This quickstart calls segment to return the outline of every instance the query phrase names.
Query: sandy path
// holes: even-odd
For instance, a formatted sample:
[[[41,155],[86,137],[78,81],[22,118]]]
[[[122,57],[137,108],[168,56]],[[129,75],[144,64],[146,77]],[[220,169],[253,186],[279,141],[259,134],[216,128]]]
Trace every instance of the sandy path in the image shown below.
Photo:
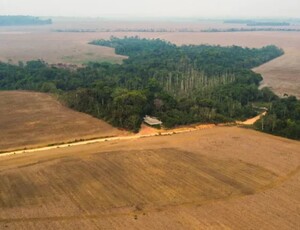
[[[252,125],[257,121],[263,116],[265,116],[267,112],[264,112],[252,118],[248,119],[245,121],[239,121],[235,122],[238,124],[247,125]]]
[[[181,133],[190,132],[202,129],[212,128],[216,126],[213,124],[209,124],[207,125],[200,125],[193,127],[185,127],[176,129],[168,130],[157,130],[153,129],[152,131],[147,134],[140,134],[125,136],[121,136],[105,138],[101,138],[90,140],[83,141],[79,141],[74,143],[61,144],[50,146],[37,148],[20,150],[1,153],[0,157],[18,154],[30,153],[34,152],[43,151],[60,148],[65,148],[73,146],[77,146],[82,145],[104,142],[122,140],[129,140],[143,138],[147,137],[160,136],[172,135]],[[143,130],[142,129],[142,133],[145,131]]]
[[[80,141],[72,143],[63,144],[59,144],[51,146],[43,147],[28,149],[12,151],[2,153],[0,156],[7,156],[11,155],[29,153],[54,149],[61,148],[65,148],[69,147],[103,142],[123,140],[129,140],[149,137],[158,136],[174,135],[176,134],[183,133],[212,128],[218,126],[214,124],[206,124],[194,125],[186,126],[168,130],[164,129],[157,129],[147,126],[143,124],[139,133],[134,135],[121,136],[104,138],[99,138],[91,140]],[[265,112],[257,116],[249,119],[243,122],[237,120],[236,124],[251,125],[253,124],[263,116],[267,113]]]

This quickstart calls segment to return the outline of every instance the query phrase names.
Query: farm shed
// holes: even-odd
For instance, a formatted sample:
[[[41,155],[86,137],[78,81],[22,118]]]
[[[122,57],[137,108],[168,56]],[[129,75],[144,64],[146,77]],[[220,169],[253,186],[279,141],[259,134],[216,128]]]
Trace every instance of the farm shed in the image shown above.
[[[144,122],[149,125],[152,126],[157,126],[162,124],[162,122],[156,118],[155,117],[151,117],[147,115],[144,117]]]

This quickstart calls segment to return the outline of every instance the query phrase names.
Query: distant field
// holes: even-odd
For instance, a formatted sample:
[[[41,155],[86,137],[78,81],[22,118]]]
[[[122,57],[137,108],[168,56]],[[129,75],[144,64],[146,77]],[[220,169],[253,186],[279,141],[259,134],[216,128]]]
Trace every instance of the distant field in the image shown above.
[[[82,113],[76,112],[63,106],[55,99],[49,95],[41,93],[18,91],[0,91],[0,151],[24,148],[34,146],[38,146],[69,141],[73,141],[76,139],[111,136],[120,134],[122,132],[102,121]]]
[[[144,138],[136,140],[120,141],[86,145],[0,158],[0,229],[162,229],[297,229],[300,223],[299,203],[300,199],[300,143],[249,130],[233,127],[219,127],[171,136]]]
[[[0,31],[0,60],[5,61],[9,61],[16,64],[20,61],[25,61],[41,59],[49,63],[60,63],[83,64],[92,61],[100,62],[105,61],[115,63],[121,63],[125,57],[120,56],[115,54],[113,49],[105,47],[95,47],[87,44],[90,39],[83,39],[71,33],[67,34],[61,33],[26,33],[14,33],[10,32],[2,33]]]

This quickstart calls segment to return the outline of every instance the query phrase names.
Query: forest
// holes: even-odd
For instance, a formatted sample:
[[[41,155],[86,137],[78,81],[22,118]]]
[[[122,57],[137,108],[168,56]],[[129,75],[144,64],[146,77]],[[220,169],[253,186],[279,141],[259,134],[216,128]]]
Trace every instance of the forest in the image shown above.
[[[290,23],[284,22],[250,22],[252,23],[248,23],[247,26],[290,26]]]
[[[227,32],[250,32],[265,31],[274,32],[272,31],[289,32],[299,32],[300,30],[300,29],[293,28],[291,27],[292,28],[272,27],[264,27],[256,28],[258,27],[254,27],[250,28],[227,28],[225,29],[211,28],[200,31],[203,32],[207,32],[211,33],[222,32],[220,33]]]
[[[273,106],[269,116],[277,111],[273,110],[281,100],[267,88],[259,90],[258,86],[262,78],[259,74],[254,73],[251,69],[277,57],[283,54],[282,50],[274,46],[268,46],[258,49],[243,48],[235,46],[227,47],[203,45],[190,45],[178,46],[159,39],[141,39],[137,37],[126,37],[121,39],[113,37],[109,40],[100,40],[92,41],[91,44],[111,47],[115,48],[117,54],[129,56],[122,64],[100,63],[90,63],[86,66],[75,70],[71,70],[52,67],[41,60],[31,61],[17,65],[5,63],[0,63],[0,90],[22,89],[46,92],[58,95],[62,102],[71,108],[105,120],[115,126],[136,132],[138,131],[145,115],[155,116],[160,119],[166,128],[194,123],[221,123],[242,120],[256,115],[260,112],[254,104],[259,103],[266,103]],[[263,131],[284,135],[279,129],[269,129],[268,115],[265,119]],[[283,118],[299,124],[299,117],[292,115],[287,112]],[[290,138],[299,138],[291,133]],[[276,119],[283,119],[278,115]]]
[[[223,23],[228,24],[243,24],[249,26],[290,26],[290,23],[276,20],[253,20],[237,19],[233,19],[231,20],[227,20],[223,21]]]
[[[52,20],[50,19],[40,19],[39,17],[27,16],[15,15],[17,16],[0,16],[0,26],[10,26],[29,25],[41,25],[52,24]]]
[[[267,115],[255,123],[256,129],[269,133],[289,138],[296,139],[300,140],[300,101],[295,98],[297,97],[290,96],[290,97],[273,100],[269,107]]]

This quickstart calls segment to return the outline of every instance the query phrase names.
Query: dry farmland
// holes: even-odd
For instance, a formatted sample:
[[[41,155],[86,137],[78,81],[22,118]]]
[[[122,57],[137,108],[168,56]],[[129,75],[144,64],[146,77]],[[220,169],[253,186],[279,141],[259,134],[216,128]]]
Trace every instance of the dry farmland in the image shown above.
[[[118,55],[116,55],[113,49],[107,47],[93,46],[87,44],[89,41],[76,36],[76,34],[71,33],[67,34],[63,33],[37,33],[27,32],[25,33],[10,34],[12,33],[0,34],[0,60],[11,62],[16,64],[20,61],[26,62],[27,61],[41,59],[46,61],[49,63],[70,63],[79,65],[91,61],[106,61],[114,63],[120,63],[125,57]]]
[[[36,146],[43,146],[49,144],[65,142],[88,138],[102,137],[120,135],[122,132],[102,121],[85,114],[73,111],[60,104],[56,99],[49,95],[41,93],[21,91],[2,91],[0,94],[0,151],[25,148]]]
[[[300,222],[299,204],[300,200],[300,142],[293,141],[249,130],[233,127],[217,127],[215,128],[170,136],[143,138],[136,140],[110,142],[3,157],[0,162],[0,228],[16,229],[178,229],[298,229]]]
[[[109,141],[6,156],[0,154],[0,229],[150,229],[285,229],[289,230],[300,229],[300,142],[286,139],[238,127],[207,126],[205,129],[173,135]],[[206,24],[189,23],[153,22],[143,23],[93,22],[87,21],[63,22],[43,27],[14,27],[0,28],[0,60],[16,63],[33,59],[43,59],[50,63],[64,62],[77,64],[92,61],[108,61],[120,63],[126,57],[115,55],[114,49],[86,45],[93,39],[135,35],[150,38],[162,38],[177,44],[213,44],[258,47],[270,44],[276,44],[287,52],[281,57],[255,69],[264,75],[264,85],[270,86],[279,94],[287,93],[299,96],[300,88],[299,74],[300,70],[300,33],[292,32],[196,33],[182,33],[174,32],[162,33],[108,32],[54,32],[55,29],[152,28],[169,28],[175,30],[184,26],[195,29],[219,27],[223,29],[224,25],[210,22]],[[0,96],[0,151],[39,146],[90,138],[113,136],[122,136],[128,134],[88,115],[73,111],[63,106],[51,95],[33,92],[17,91],[1,91]],[[150,128],[142,130],[146,135]]]

